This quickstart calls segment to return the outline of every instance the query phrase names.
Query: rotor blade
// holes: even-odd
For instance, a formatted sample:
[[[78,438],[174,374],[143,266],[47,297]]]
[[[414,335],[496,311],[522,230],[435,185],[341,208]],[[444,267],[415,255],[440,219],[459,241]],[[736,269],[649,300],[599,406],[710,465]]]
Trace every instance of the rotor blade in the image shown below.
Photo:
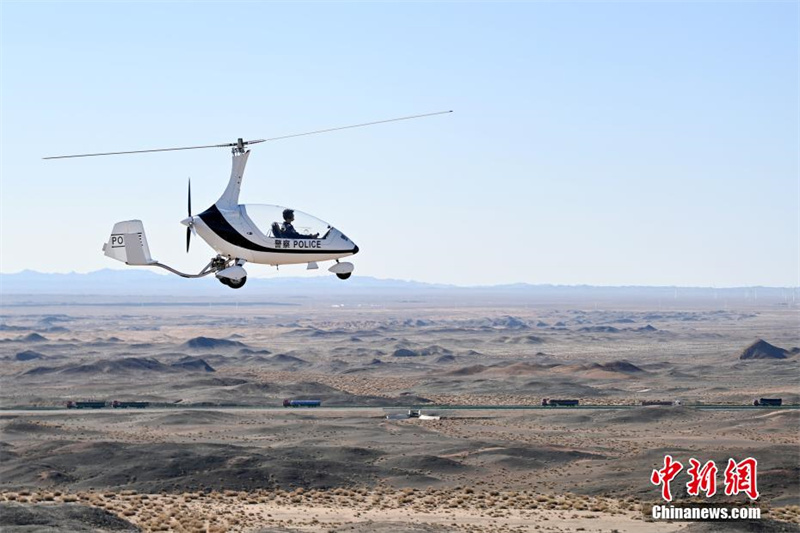
[[[188,253],[189,251],[191,235],[192,232],[191,227],[187,227],[186,238],[186,252]]]
[[[264,139],[259,139],[247,141],[240,143],[231,143],[197,146],[154,149],[98,153],[55,156],[44,157],[45,160],[73,158],[102,156],[149,153],[201,149],[243,146],[247,145],[311,135],[368,126],[393,122],[433,116],[452,113],[452,110],[408,116],[365,123],[319,130]]]
[[[386,123],[413,119],[451,113],[454,111],[449,110],[447,111],[443,111],[418,115],[409,116],[352,125],[332,128],[302,133],[249,141],[252,144],[263,142],[273,141],[297,137],[337,131],[341,130],[368,126]]]
[[[188,216],[190,217],[192,216],[191,201],[191,180],[189,177],[188,186]]]
[[[181,147],[128,151],[112,152],[70,155],[54,156],[44,157],[45,160],[58,159],[101,156],[133,154],[159,152],[175,151],[201,149],[212,148],[235,147],[239,143],[224,143],[226,144],[206,145],[201,146]],[[245,141],[243,145],[254,144],[264,141],[259,140],[255,141]]]

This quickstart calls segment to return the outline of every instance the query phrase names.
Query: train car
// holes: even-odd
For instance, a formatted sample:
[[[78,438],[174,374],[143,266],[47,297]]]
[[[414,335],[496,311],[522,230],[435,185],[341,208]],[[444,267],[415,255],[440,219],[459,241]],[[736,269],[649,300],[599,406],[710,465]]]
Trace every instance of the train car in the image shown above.
[[[115,400],[111,403],[113,408],[146,408],[149,406],[149,402],[137,401],[119,401]]]
[[[69,400],[65,406],[69,409],[98,409],[106,407],[106,401],[80,401],[74,402]]]
[[[546,398],[542,400],[542,406],[579,406],[579,400],[575,399],[548,399]]]
[[[321,400],[301,400],[283,399],[283,407],[319,407],[321,404]]]
[[[761,399],[756,399],[753,403],[754,406],[782,406],[782,398],[759,398]]]

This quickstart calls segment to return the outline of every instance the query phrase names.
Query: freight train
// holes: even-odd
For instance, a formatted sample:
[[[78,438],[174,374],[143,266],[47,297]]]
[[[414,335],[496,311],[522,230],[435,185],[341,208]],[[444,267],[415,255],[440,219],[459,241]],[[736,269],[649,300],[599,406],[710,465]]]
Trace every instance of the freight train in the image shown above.
[[[149,402],[139,401],[120,401],[114,400],[111,404],[113,408],[145,408],[149,406]]]
[[[575,399],[550,399],[544,398],[542,401],[542,406],[570,406],[570,407],[579,405],[579,400]]]
[[[106,407],[106,401],[68,401],[65,406],[69,409],[98,409]]]
[[[754,400],[753,405],[756,406],[782,406],[782,398],[761,398]]]
[[[321,404],[321,400],[301,400],[283,399],[283,407],[319,407]]]
[[[115,400],[109,403],[105,401],[70,401],[66,402],[66,407],[69,409],[98,409],[105,408],[109,406],[115,408],[144,408],[149,407],[150,403],[141,401],[119,401]]]

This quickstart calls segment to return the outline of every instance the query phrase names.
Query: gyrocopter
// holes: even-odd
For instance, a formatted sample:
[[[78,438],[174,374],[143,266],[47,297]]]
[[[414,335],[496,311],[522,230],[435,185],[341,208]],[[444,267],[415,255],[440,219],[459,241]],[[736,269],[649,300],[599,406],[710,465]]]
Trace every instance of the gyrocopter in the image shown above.
[[[59,159],[213,148],[232,148],[232,169],[227,186],[218,200],[202,213],[192,215],[190,181],[188,193],[188,216],[180,222],[186,226],[186,249],[188,253],[192,234],[198,235],[218,253],[198,274],[187,274],[152,259],[150,253],[142,220],[119,221],[114,225],[109,239],[103,246],[104,255],[133,266],[148,266],[159,267],[185,278],[199,278],[212,274],[223,284],[234,289],[242,288],[248,278],[244,266],[247,262],[275,266],[306,263],[308,269],[318,269],[318,262],[335,261],[328,270],[344,281],[350,277],[354,269],[353,263],[338,260],[359,253],[359,247],[338,229],[310,215],[294,209],[274,205],[252,204],[239,204],[239,197],[244,171],[250,152],[247,147],[258,143],[449,113],[453,111],[437,112],[269,138],[246,141],[240,138],[234,143],[212,145],[44,157],[44,159]]]

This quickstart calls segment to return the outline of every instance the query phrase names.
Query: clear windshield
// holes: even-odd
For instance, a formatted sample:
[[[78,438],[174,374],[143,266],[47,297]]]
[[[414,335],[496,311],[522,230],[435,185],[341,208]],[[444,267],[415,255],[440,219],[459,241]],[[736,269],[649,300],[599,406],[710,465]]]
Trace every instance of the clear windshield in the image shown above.
[[[287,208],[280,206],[260,204],[250,204],[242,206],[243,212],[264,235],[268,237],[324,238],[327,234],[330,227],[327,223],[308,214],[297,210],[293,210],[294,220],[288,223],[284,218],[283,213]]]

